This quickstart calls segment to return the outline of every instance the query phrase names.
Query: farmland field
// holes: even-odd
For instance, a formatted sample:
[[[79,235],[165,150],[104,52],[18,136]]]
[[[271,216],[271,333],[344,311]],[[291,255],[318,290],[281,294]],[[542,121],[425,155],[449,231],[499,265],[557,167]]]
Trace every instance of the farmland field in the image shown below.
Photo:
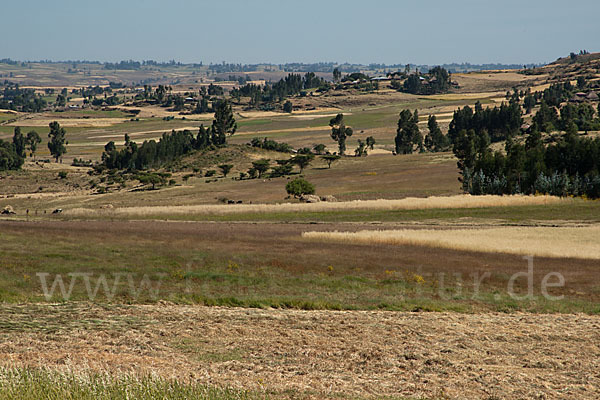
[[[452,74],[457,85],[449,93],[430,95],[403,94],[384,82],[375,90],[312,90],[292,98],[294,112],[252,109],[247,99],[238,100],[232,108],[238,131],[227,137],[227,146],[191,152],[151,171],[165,177],[156,187],[145,182],[139,171],[93,169],[110,141],[123,150],[126,136],[139,145],[174,130],[197,131],[213,124],[213,113],[178,112],[155,104],[133,104],[143,85],[117,92],[131,104],[90,107],[74,92],[65,109],[46,109],[39,113],[0,112],[0,139],[11,140],[15,127],[39,133],[42,140],[34,158],[28,155],[21,170],[0,172],[0,208],[14,211],[0,216],[0,398],[91,398],[314,399],[599,398],[600,302],[599,259],[600,201],[582,197],[539,195],[473,196],[463,194],[456,158],[451,150],[396,155],[395,140],[401,110],[419,111],[417,127],[425,134],[429,115],[434,115],[445,133],[456,109],[479,102],[483,108],[499,105],[513,88],[541,87],[556,76],[546,71],[536,75],[504,71]],[[217,81],[206,66],[168,65],[130,70],[105,69],[95,64],[30,64],[29,68],[0,63],[0,74],[12,74],[15,82],[38,91],[76,89],[122,81],[172,85],[172,94],[196,93],[214,82],[231,91],[236,81]],[[297,149],[325,144],[325,151],[338,151],[329,122],[340,112],[353,130],[346,155],[329,166],[320,154],[301,170],[295,166],[290,174],[250,179],[247,174],[257,160],[268,159],[272,166],[296,154],[250,146],[252,138],[269,138]],[[51,159],[48,147],[48,123],[58,121],[66,130],[68,146],[61,163]],[[286,184],[300,176],[315,185],[318,203],[305,203],[286,192]],[[257,82],[284,78],[283,70],[266,68],[246,74]],[[353,156],[355,145],[370,136],[377,141],[366,157]],[[505,151],[505,142],[498,142],[494,150]],[[219,167],[231,164],[228,174]]]

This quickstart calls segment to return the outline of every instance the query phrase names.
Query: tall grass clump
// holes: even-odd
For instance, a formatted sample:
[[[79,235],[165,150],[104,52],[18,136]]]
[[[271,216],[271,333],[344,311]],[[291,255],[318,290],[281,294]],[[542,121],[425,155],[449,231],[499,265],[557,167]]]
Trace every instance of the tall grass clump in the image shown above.
[[[265,396],[255,393],[226,388],[221,388],[192,383],[184,383],[152,376],[138,377],[127,375],[116,377],[106,374],[79,375],[72,373],[66,373],[37,368],[0,368],[0,400],[9,399],[32,400],[46,399],[57,400],[67,399],[80,400],[105,400],[134,399],[138,400],[173,399],[234,400],[244,400],[265,399]]]

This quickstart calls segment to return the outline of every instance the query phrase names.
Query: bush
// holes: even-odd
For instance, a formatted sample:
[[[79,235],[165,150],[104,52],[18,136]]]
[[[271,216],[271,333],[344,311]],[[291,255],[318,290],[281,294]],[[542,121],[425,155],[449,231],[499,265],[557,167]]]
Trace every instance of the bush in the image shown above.
[[[311,194],[315,194],[315,189],[314,185],[307,181],[301,178],[296,178],[286,184],[286,190],[288,194],[298,198],[304,195]]]
[[[59,171],[58,173],[58,177],[61,179],[66,179],[68,174],[68,172],[66,171]]]

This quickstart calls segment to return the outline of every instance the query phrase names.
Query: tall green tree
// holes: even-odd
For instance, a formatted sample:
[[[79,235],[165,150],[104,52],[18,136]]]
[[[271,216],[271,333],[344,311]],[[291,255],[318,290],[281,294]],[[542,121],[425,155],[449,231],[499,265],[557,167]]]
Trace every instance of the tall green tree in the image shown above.
[[[461,174],[459,181],[462,182],[464,191],[468,192],[470,188],[469,186],[477,154],[475,140],[475,130],[470,130],[468,131],[464,130],[459,131],[453,147],[453,151],[457,159],[457,166]]]
[[[340,112],[336,117],[331,119],[329,125],[332,128],[331,137],[334,140],[338,143],[339,153],[340,155],[344,155],[346,148],[346,138],[352,136],[353,132],[352,128],[346,126],[344,122],[344,116]]]
[[[26,140],[22,133],[21,134],[21,129],[20,127],[16,127],[15,126],[14,131],[13,139],[12,139],[16,154],[20,157],[23,158],[27,157],[26,156]]]
[[[38,133],[34,130],[31,131],[27,133],[26,142],[28,149],[29,147],[30,155],[35,161],[35,154],[38,146],[42,141],[42,140]]]
[[[404,110],[400,113],[400,117],[398,123],[397,134],[395,140],[395,146],[396,154],[412,154],[415,145],[422,147],[422,138],[418,126],[418,113],[416,109],[413,115],[409,110]]]
[[[237,129],[237,124],[234,117],[231,105],[226,101],[220,101],[217,106],[215,112],[215,116],[212,125],[212,131],[215,136],[217,142],[216,145],[226,145],[226,137],[234,134]]]
[[[428,121],[428,129],[429,131],[425,138],[425,148],[429,151],[434,152],[438,152],[447,150],[449,146],[449,141],[447,137],[442,132],[440,128],[434,115],[430,115]]]
[[[218,167],[221,171],[223,173],[224,177],[226,177],[233,167],[233,165],[229,164],[221,164],[223,165],[219,165]]]
[[[66,132],[64,128],[62,128],[58,122],[54,121],[49,124],[50,131],[48,135],[49,138],[48,147],[52,156],[55,158],[56,162],[60,161],[59,160],[67,151],[66,145],[68,145],[68,141],[66,141]]]

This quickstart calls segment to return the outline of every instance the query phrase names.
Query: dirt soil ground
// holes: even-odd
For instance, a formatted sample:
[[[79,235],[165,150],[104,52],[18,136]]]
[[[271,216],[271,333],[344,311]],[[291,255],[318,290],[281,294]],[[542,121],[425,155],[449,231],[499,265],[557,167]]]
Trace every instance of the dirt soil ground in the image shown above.
[[[567,398],[592,399],[600,397],[600,316],[582,315],[486,314],[309,311],[214,308],[163,304],[142,306],[104,306],[72,303],[60,305],[4,305],[0,307],[0,365],[39,366],[77,371],[106,370],[113,372],[152,372],[163,376],[257,390],[276,391],[277,397],[326,398],[342,396],[402,396],[436,398],[529,398],[552,399]]]

